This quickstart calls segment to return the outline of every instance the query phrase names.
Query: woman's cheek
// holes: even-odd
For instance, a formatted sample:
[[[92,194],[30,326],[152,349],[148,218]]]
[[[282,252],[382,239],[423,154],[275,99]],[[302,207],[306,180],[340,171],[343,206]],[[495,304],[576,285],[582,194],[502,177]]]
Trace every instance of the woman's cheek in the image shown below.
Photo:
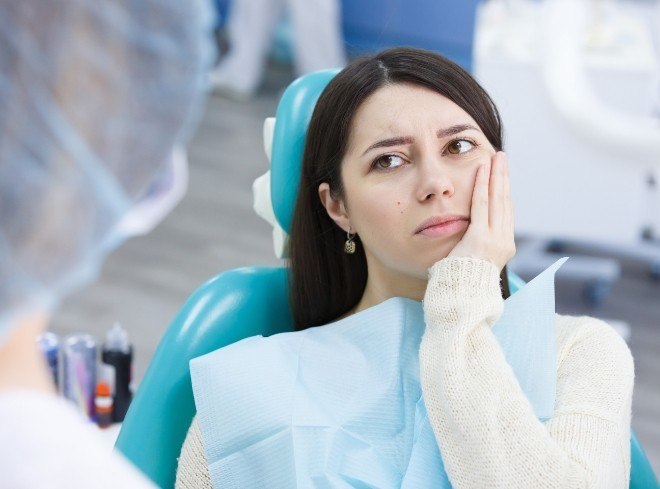
[[[390,243],[401,233],[401,229],[404,225],[404,220],[405,214],[404,205],[401,199],[394,199],[390,196],[377,195],[370,199],[370,205],[363,206],[364,212],[361,217],[362,225],[361,235],[362,239],[372,243],[376,246],[381,246],[385,243]],[[377,206],[372,204],[377,202]]]

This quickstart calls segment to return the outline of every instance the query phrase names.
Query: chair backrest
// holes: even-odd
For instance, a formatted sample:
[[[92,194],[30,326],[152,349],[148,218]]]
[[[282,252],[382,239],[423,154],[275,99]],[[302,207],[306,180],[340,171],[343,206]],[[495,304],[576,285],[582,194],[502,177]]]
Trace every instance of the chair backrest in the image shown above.
[[[125,419],[115,447],[158,485],[165,488],[174,487],[178,456],[195,411],[189,368],[190,360],[247,337],[257,335],[265,336],[292,330],[292,321],[288,303],[287,274],[285,268],[244,268],[225,272],[204,284],[189,297],[165,333],[142,381]],[[328,70],[304,76],[292,83],[283,95],[277,110],[271,160],[271,198],[277,221],[286,232],[290,229],[291,219],[301,172],[302,153],[307,125],[318,97],[336,71]],[[630,487],[636,489],[658,487],[647,459],[633,434],[631,442],[632,467]],[[510,286],[512,294],[526,283],[519,277],[509,271]]]
[[[292,323],[288,303],[286,270],[282,268],[245,268],[225,272],[207,282],[191,295],[166,331],[155,353],[126,416],[115,447],[161,487],[173,487],[176,473],[177,459],[195,410],[189,367],[189,360],[247,337],[257,335],[268,335],[292,330]],[[301,171],[302,154],[307,127],[318,97],[338,70],[325,70],[307,75],[293,82],[284,93],[278,106],[271,153],[271,201],[276,218],[283,229],[289,232]]]
[[[169,488],[174,486],[178,456],[195,411],[189,367],[190,360],[247,337],[257,335],[266,336],[290,330],[292,325],[286,293],[286,271],[282,268],[246,268],[225,272],[200,287],[186,302],[169,327],[159,345],[132,402],[115,446],[121,452],[160,487]]]

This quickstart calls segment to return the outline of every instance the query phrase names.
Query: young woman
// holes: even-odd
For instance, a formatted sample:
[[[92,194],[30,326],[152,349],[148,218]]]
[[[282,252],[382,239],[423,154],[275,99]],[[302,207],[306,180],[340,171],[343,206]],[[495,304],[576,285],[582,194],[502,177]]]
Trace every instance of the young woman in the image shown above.
[[[357,318],[395,296],[423,302],[425,330],[419,349],[419,378],[425,407],[452,487],[553,488],[624,488],[629,484],[630,416],[634,373],[631,352],[613,329],[595,318],[556,315],[557,367],[556,401],[552,418],[542,422],[535,415],[490,329],[501,314],[509,292],[505,264],[515,254],[513,214],[506,157],[502,150],[502,126],[497,110],[485,91],[461,68],[435,53],[400,47],[352,62],[331,81],[318,101],[307,134],[301,182],[290,238],[291,303],[296,330],[313,326],[338,327],[332,322]],[[194,419],[179,460],[178,487],[211,487],[199,425]]]

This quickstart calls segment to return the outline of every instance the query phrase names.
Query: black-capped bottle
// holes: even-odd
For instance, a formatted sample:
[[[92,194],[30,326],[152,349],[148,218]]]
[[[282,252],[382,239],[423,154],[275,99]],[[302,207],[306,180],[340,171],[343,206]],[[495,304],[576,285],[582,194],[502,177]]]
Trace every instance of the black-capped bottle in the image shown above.
[[[114,374],[113,391],[113,422],[122,422],[125,416],[132,399],[132,393],[130,388],[132,375],[132,365],[133,349],[129,341],[127,332],[123,329],[119,323],[115,323],[112,328],[108,331],[102,350],[102,362],[110,367]]]

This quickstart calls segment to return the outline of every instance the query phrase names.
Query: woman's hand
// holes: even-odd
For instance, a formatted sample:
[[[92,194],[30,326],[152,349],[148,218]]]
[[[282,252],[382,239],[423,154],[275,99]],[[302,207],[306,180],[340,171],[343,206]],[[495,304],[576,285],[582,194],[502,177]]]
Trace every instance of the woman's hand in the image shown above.
[[[471,207],[471,221],[468,228],[462,238],[447,256],[451,256],[480,258],[490,261],[496,265],[500,271],[515,254],[513,211],[510,192],[508,165],[505,153],[500,151],[496,153],[491,162],[482,165],[477,172]]]

